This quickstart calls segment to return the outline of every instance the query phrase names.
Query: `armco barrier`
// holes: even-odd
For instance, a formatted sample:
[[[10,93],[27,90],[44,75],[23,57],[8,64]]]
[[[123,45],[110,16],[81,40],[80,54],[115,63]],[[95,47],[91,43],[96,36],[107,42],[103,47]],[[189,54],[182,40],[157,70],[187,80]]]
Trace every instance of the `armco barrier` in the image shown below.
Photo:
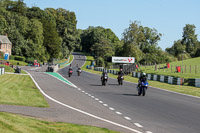
[[[160,80],[161,75],[157,75],[157,81],[161,81]]]
[[[5,73],[5,68],[4,67],[0,67],[0,75],[6,74]]]
[[[200,87],[200,79],[198,78],[194,79],[189,79],[188,82],[189,82],[188,85],[193,86]]]
[[[158,81],[167,83],[172,84],[183,85],[184,83],[184,79],[182,78],[178,78],[170,76],[159,75],[147,74],[147,79],[150,80]],[[137,76],[141,74],[140,73],[134,72],[133,72],[132,76],[135,77],[139,77]],[[200,84],[200,78],[199,80],[199,86]]]
[[[157,81],[157,75],[153,75],[153,80],[156,81]]]
[[[164,80],[165,76],[161,75],[160,76],[160,82],[164,82]]]
[[[150,80],[151,80],[151,74],[147,74],[147,79]]]
[[[195,85],[196,87],[200,87],[200,79],[195,79]]]

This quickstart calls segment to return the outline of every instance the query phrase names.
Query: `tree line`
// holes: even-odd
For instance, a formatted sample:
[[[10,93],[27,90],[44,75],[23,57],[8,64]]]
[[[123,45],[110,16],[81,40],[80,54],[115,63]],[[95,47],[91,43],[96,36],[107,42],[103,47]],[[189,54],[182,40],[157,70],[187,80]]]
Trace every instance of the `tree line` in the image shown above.
[[[112,56],[128,56],[135,57],[137,63],[147,64],[158,63],[163,63],[200,56],[200,43],[197,38],[194,25],[188,24],[183,28],[183,34],[182,39],[175,41],[171,48],[166,48],[165,52],[158,46],[158,42],[161,40],[162,34],[158,32],[155,28],[143,27],[140,22],[136,21],[130,23],[129,27],[124,30],[121,40],[117,37],[111,29],[107,29],[100,26],[96,27],[89,26],[88,28],[84,30],[76,28],[77,22],[75,13],[61,8],[56,9],[52,8],[47,8],[43,10],[38,7],[27,7],[23,0],[14,1],[10,0],[0,0],[0,34],[7,34],[13,45],[12,53],[15,55],[26,57],[26,60],[32,60],[36,59],[40,61],[49,61],[55,58],[60,59],[67,58],[69,54],[75,50],[89,53],[94,56],[99,66],[110,66],[106,59]]]
[[[78,31],[76,27],[77,22],[76,17],[74,12],[71,12],[61,8],[56,9],[50,8],[46,8],[44,11],[37,7],[28,8],[25,3],[21,0],[16,1],[8,0],[0,0],[0,34],[3,35],[7,34],[9,38],[13,45],[12,50],[12,54],[15,55],[26,57],[27,60],[32,60],[36,59],[42,62],[51,60],[54,58],[59,58],[61,59],[67,57],[74,49],[80,45],[80,38],[77,33]]]

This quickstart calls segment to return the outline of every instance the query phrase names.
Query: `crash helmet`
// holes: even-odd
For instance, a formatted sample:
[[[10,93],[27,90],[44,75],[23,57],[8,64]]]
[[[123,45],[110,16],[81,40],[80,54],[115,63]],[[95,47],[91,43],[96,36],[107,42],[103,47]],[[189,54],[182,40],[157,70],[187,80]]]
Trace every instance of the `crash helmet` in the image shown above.
[[[119,70],[122,71],[122,69]]]
[[[142,75],[144,78],[146,75],[146,73],[143,72]]]

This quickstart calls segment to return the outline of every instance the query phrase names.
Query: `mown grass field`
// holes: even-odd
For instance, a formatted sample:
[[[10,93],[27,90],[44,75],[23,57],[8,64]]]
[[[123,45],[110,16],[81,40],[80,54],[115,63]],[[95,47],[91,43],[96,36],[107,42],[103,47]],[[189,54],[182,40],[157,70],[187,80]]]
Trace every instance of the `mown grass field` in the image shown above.
[[[177,77],[186,78],[184,79],[193,78],[200,78],[200,57],[196,58],[195,58],[184,60],[183,61],[183,66],[182,68],[182,61],[172,62],[170,63],[170,67],[168,70],[167,68],[163,69],[157,69],[157,72],[155,69],[155,65],[151,66],[140,66],[140,67],[139,71],[140,70],[147,73],[157,74],[162,75],[167,75]],[[175,70],[176,72],[176,66],[181,66],[182,69],[180,73],[176,73]],[[162,68],[167,65],[165,64],[157,64],[157,68]]]
[[[189,86],[184,86],[174,85],[166,83],[164,83],[156,81],[149,81],[149,85],[154,87],[163,89],[176,92],[190,95],[195,96],[196,96],[200,97],[200,88]],[[85,64],[82,68],[82,70],[84,70],[92,73],[101,75],[102,72],[98,71],[95,71],[90,69],[86,69],[86,66],[91,64],[91,62],[93,59],[93,57],[91,56],[87,56],[87,59]],[[127,75],[123,77],[126,79],[124,80],[132,82],[137,84],[138,82],[138,78],[132,77],[131,75]],[[108,76],[116,79],[117,77],[117,75],[114,75],[109,73]],[[147,73],[149,72],[144,71]]]
[[[118,133],[104,128],[100,128],[89,126],[85,126],[73,124],[64,123],[60,122],[51,122],[37,119],[29,117],[7,113],[0,112],[0,132],[3,133]]]
[[[5,74],[0,76],[0,104],[20,105],[26,106],[45,107],[49,107],[48,103],[46,101],[43,96],[37,88],[30,77],[27,75],[17,75],[9,74]]]

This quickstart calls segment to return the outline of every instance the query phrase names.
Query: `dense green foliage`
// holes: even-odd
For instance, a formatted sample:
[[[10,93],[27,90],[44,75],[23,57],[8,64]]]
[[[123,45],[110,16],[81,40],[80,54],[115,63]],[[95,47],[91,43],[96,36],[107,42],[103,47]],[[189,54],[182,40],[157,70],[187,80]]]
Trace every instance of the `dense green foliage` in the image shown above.
[[[180,60],[189,58],[194,57],[199,57],[200,55],[200,43],[197,38],[197,35],[195,33],[195,27],[196,29],[195,25],[187,24],[186,25],[183,29],[183,35],[181,40],[174,41],[174,43],[172,47],[170,48],[166,48],[166,51],[176,57]]]
[[[187,23],[183,30],[183,34],[182,39],[175,41],[172,47],[168,48],[164,51],[158,46],[158,42],[161,40],[162,34],[157,31],[156,29],[142,26],[138,21],[131,22],[128,28],[124,30],[121,41],[110,28],[106,29],[100,26],[96,27],[89,26],[88,28],[84,30],[76,28],[77,21],[75,13],[61,8],[56,9],[52,8],[47,8],[43,10],[38,7],[27,8],[25,3],[21,0],[14,1],[10,0],[0,0],[0,34],[7,35],[13,44],[12,53],[14,55],[26,57],[26,61],[30,62],[35,59],[41,61],[50,61],[55,58],[59,59],[63,59],[69,56],[70,53],[75,50],[86,52],[91,54],[95,58],[97,65],[109,65],[106,61],[107,57],[116,56],[128,56],[135,57],[137,62],[144,64],[164,63],[184,59],[196,57],[200,57],[200,44],[195,33],[195,26]]]
[[[76,22],[77,24],[75,13],[60,8],[58,9],[54,9],[50,8],[43,10],[37,7],[28,8],[25,3],[21,0],[14,1],[10,0],[0,0],[0,34],[3,35],[7,34],[9,38],[13,45],[12,52],[13,55],[23,56],[27,59],[36,59],[40,61],[46,61],[51,60],[54,58],[64,58],[68,56],[75,48],[75,47],[79,47],[80,39],[77,33],[76,26]]]
[[[99,66],[100,65],[104,64],[104,60],[106,60],[106,57],[110,57],[111,56],[116,55],[120,52],[120,48],[122,48],[122,44],[120,40],[118,38],[110,29],[106,29],[102,27],[89,27],[88,29],[84,30],[80,36],[81,36],[81,40],[82,50],[88,53],[90,53],[97,59],[97,63]],[[98,63],[102,63],[100,64],[98,64]]]

